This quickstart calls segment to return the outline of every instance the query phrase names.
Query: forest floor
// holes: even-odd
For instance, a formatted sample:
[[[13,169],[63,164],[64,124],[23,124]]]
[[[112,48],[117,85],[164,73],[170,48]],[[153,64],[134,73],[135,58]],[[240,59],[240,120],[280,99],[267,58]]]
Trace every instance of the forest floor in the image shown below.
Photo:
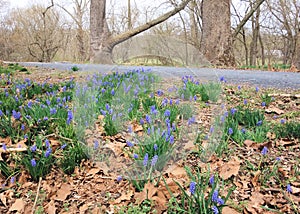
[[[261,88],[243,84],[238,85],[222,83],[224,98],[227,111],[245,106],[250,109],[263,112],[264,122],[268,128],[265,138],[249,139],[238,142],[229,137],[226,142],[227,146],[220,155],[215,153],[207,156],[204,162],[201,148],[210,141],[205,139],[199,144],[187,143],[183,149],[191,151],[162,172],[162,178],[156,183],[148,182],[142,191],[138,191],[128,179],[118,179],[116,174],[104,163],[91,160],[84,160],[71,175],[65,174],[60,168],[54,165],[48,175],[36,182],[31,179],[29,173],[24,168],[15,175],[14,181],[0,174],[0,181],[3,185],[0,191],[0,213],[106,213],[187,213],[188,202],[181,206],[173,201],[183,199],[183,190],[191,197],[189,190],[191,178],[186,171],[185,167],[189,167],[195,175],[197,170],[203,175],[215,173],[220,178],[219,195],[224,199],[227,194],[231,192],[225,206],[219,206],[223,213],[300,213],[300,137],[296,132],[300,130],[300,90]],[[24,79],[28,78],[32,81],[54,83],[60,82],[74,78],[76,82],[84,81],[89,73],[70,72],[64,72],[48,69],[30,68],[30,73],[18,72],[13,75],[15,79]],[[110,142],[115,157],[126,157],[126,134],[122,133],[112,136],[106,136],[102,127],[89,132],[88,135]],[[197,105],[197,119],[204,133],[208,133],[216,110],[200,101]],[[173,85],[182,83],[180,78],[162,78],[159,87],[165,91]],[[204,192],[205,198],[209,197],[211,188],[209,187]],[[99,117],[97,123],[101,124],[103,118]],[[139,126],[133,131],[140,132]],[[7,139],[0,138],[3,144]],[[267,105],[261,104],[268,101]]]

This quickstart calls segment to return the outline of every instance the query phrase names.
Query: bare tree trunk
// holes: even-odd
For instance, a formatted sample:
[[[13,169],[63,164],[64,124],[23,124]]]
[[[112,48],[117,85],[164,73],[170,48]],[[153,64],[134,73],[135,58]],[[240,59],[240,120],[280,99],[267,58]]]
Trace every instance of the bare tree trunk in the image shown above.
[[[207,60],[213,64],[231,66],[235,64],[232,47],[231,27],[230,16],[230,0],[203,0],[202,11],[203,31],[201,48],[203,53]]]
[[[91,0],[90,11],[90,40],[91,44],[90,61],[96,63],[109,64],[113,63],[112,55],[112,51],[114,47],[118,44],[123,42],[134,36],[147,30],[154,26],[163,22],[169,18],[173,16],[186,7],[186,5],[192,0],[186,0],[179,4],[172,10],[166,13],[151,21],[149,21],[142,25],[115,36],[111,36],[109,32],[106,20],[105,8],[106,4],[106,0]]]
[[[132,29],[132,25],[131,10],[131,0],[128,0],[128,7],[127,5],[128,9],[128,30]]]
[[[300,29],[297,34],[296,41],[295,56],[293,60],[293,65],[298,69],[296,70],[300,70]]]
[[[91,0],[90,5],[90,56],[90,60],[93,62],[100,62],[100,61],[104,64],[111,64],[112,62],[112,51],[113,47],[109,44],[107,42],[110,36],[107,23],[106,20],[106,0]]]
[[[265,64],[265,53],[263,41],[261,35],[259,35],[259,40],[261,48],[261,54],[262,66],[266,65]]]
[[[260,13],[260,9],[258,8],[256,12],[255,18],[253,15],[252,18],[252,40],[250,46],[250,65],[255,66],[256,66],[257,62],[257,46],[259,35],[260,26],[259,21]]]

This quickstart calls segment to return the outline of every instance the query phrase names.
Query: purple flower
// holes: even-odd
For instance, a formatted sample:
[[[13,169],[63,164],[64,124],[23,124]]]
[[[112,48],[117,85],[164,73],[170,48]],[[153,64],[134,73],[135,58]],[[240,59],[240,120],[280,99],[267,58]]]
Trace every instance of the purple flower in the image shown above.
[[[50,142],[47,138],[45,141],[45,144],[48,149],[50,146]]]
[[[148,157],[149,159],[148,154],[147,152],[144,157],[143,164],[145,167],[148,165]]]
[[[280,122],[281,124],[285,124],[286,120],[285,119],[281,119]]]
[[[223,76],[221,77],[220,78],[220,82],[222,82],[226,83],[227,82],[224,76]]]
[[[107,115],[106,114],[106,111],[105,111],[101,109],[100,111],[103,116]]]
[[[155,164],[156,164],[158,159],[158,155],[156,155],[152,158],[151,162],[151,166],[155,166]]]
[[[230,110],[231,115],[234,115],[237,111],[237,109],[233,108]]]
[[[219,194],[217,189],[215,189],[212,195],[212,201],[217,203],[218,202]]]
[[[146,115],[146,118],[145,118],[148,124],[152,123],[151,122],[151,117],[148,115]]]
[[[217,207],[215,206],[212,207],[213,214],[219,214],[219,211]]]
[[[140,125],[144,125],[144,120],[142,119],[140,119]]]
[[[71,110],[68,111],[67,121],[67,125],[71,125],[70,124],[73,118],[73,114]]]
[[[35,159],[31,159],[31,163],[32,167],[35,167],[36,166],[36,162]]]
[[[241,131],[244,135],[246,133],[246,129],[244,128],[242,128]]]
[[[197,102],[197,96],[195,94],[193,98],[195,102],[196,100]]]
[[[232,135],[233,134],[233,130],[234,129],[230,128],[228,130],[228,135]]]
[[[67,145],[67,144],[63,144],[61,147],[62,151]]]
[[[286,189],[288,193],[292,193],[292,191],[293,193],[292,188],[290,184],[287,184],[287,185]]]
[[[280,157],[276,157],[276,161],[280,161],[282,159]]]
[[[5,143],[2,144],[2,148],[5,152],[7,149],[7,147]]]
[[[47,159],[49,157],[52,151],[52,149],[51,148],[47,148],[46,152],[45,153],[44,155]]]
[[[262,107],[265,107],[266,105],[265,101],[264,103],[263,101],[261,104]]]
[[[153,144],[155,145],[153,147],[156,152],[158,148],[157,144]]]
[[[132,142],[128,141],[126,141],[127,146],[129,147],[133,147],[134,145]]]
[[[247,105],[248,103],[247,99],[244,99],[244,105]]]
[[[223,204],[225,203],[223,199],[219,197],[217,200],[217,203],[221,205],[225,205]]]
[[[189,188],[191,195],[194,195],[196,190],[196,182],[192,181],[191,183],[190,181],[190,188]]]
[[[115,91],[116,90],[112,89],[111,94],[113,97],[115,95]]]
[[[25,129],[25,125],[23,124],[21,124],[21,130],[24,131]]]
[[[263,120],[261,120],[257,122],[256,126],[261,126],[263,122],[261,121]]]
[[[159,96],[162,96],[163,95],[163,91],[159,89],[157,92],[158,97]]]
[[[268,152],[268,148],[265,146],[264,146],[261,152],[262,155],[266,155]]]
[[[118,176],[116,180],[118,181],[116,182],[119,182],[123,179],[122,176]]]
[[[138,159],[139,155],[138,157],[138,154],[135,153],[133,156],[134,159]]]
[[[48,121],[48,117],[45,116],[43,119],[44,121]]]
[[[21,113],[20,112],[16,112],[15,110],[12,111],[13,117],[17,120],[19,120],[21,117]]]
[[[37,150],[37,146],[36,145],[32,145],[30,148],[31,152],[35,152]]]
[[[164,113],[165,118],[166,117],[170,117],[171,113],[171,111],[167,109]]]
[[[50,108],[50,115],[53,115],[57,113],[57,112],[56,108]]]
[[[172,144],[174,143],[174,136],[172,134],[169,139],[169,143]]]
[[[241,86],[239,84],[238,89],[239,90],[241,90]]]
[[[15,182],[15,177],[13,177],[15,176],[11,177],[10,182],[12,184],[16,183]]]
[[[110,109],[110,107],[108,103],[107,104],[106,102],[105,107],[108,112]]]
[[[257,86],[255,89],[256,92],[259,92],[259,88]]]
[[[215,175],[212,175],[209,180],[210,185],[213,185],[214,183],[214,179],[215,181],[214,176]]]
[[[188,119],[188,125],[190,125],[196,122],[195,117],[192,117]]]
[[[94,140],[94,150],[98,149],[99,147],[99,142],[96,140]]]

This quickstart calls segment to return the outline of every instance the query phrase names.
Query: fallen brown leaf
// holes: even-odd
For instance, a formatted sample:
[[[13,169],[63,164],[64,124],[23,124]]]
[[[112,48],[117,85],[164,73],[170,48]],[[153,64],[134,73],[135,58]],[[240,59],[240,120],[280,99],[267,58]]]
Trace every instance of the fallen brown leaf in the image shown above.
[[[24,203],[23,199],[16,199],[16,200],[12,205],[9,210],[10,212],[15,211],[23,213],[25,208],[25,201]]]
[[[153,197],[157,192],[157,188],[150,182],[148,182],[145,186],[142,192],[138,193],[135,193],[135,197],[138,204],[140,205],[143,201],[147,199],[151,200]]]
[[[55,198],[55,200],[62,201],[66,200],[66,199],[71,193],[72,188],[71,185],[65,183],[63,184],[62,184],[60,188],[57,192]]]
[[[234,175],[235,177],[238,173],[240,168],[240,162],[237,157],[233,157],[228,163],[226,163],[220,167],[220,171],[219,172],[221,177],[226,180],[227,179]]]

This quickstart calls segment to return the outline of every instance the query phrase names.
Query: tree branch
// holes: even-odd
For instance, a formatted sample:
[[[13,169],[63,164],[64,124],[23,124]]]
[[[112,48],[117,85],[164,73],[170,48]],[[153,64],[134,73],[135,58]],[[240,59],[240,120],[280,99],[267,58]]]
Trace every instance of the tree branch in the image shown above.
[[[109,39],[108,42],[109,46],[112,48],[118,44],[123,42],[132,37],[149,29],[154,26],[159,24],[163,22],[169,18],[173,16],[185,8],[186,6],[191,0],[186,0],[177,6],[172,10],[164,14],[157,18],[131,30],[125,32],[121,34],[115,36]]]
[[[232,35],[233,40],[233,42],[243,27],[251,17],[253,14],[260,6],[265,0],[258,0],[251,10],[248,12],[238,25],[235,29]]]

